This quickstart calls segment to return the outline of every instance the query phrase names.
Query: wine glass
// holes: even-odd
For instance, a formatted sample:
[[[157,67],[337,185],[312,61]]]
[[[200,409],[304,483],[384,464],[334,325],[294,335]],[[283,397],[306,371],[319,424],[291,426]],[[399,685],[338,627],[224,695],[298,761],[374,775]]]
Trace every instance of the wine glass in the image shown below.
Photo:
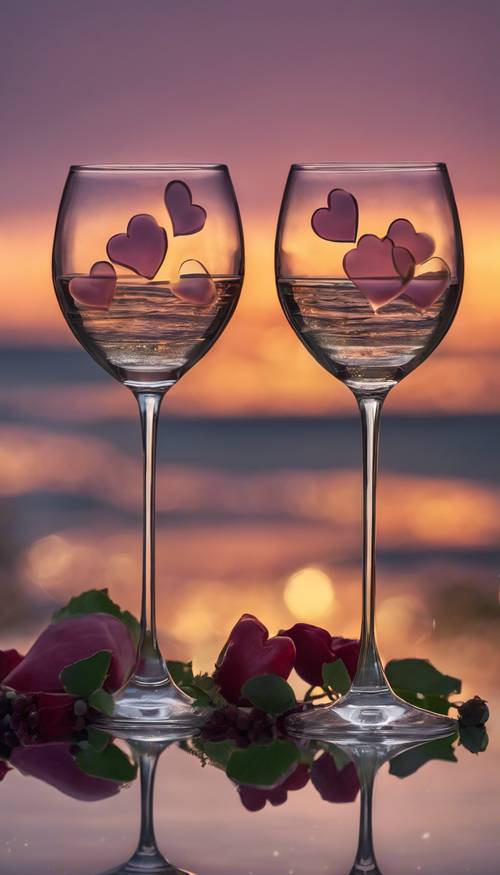
[[[163,396],[213,345],[234,313],[243,280],[243,237],[237,201],[226,165],[143,165],[139,166],[71,166],[58,214],[53,253],[53,283],[65,320],[80,343],[103,368],[132,391],[138,401],[144,453],[143,569],[140,636],[136,669],[129,683],[116,695],[110,727],[149,724],[156,732],[193,729],[204,721],[205,713],[173,683],[158,643],[155,613],[155,457],[158,416]]]
[[[357,670],[349,692],[333,705],[290,718],[289,727],[295,733],[330,739],[348,735],[410,737],[450,733],[453,723],[449,720],[408,704],[393,693],[384,674],[375,639],[375,563],[376,493],[379,423],[382,404],[389,390],[433,352],[451,325],[459,304],[463,275],[463,254],[458,216],[448,172],[445,164],[403,164],[375,165],[323,164],[291,166],[283,198],[276,238],[276,274],[280,301],[292,328],[318,362],[352,390],[361,412],[364,474],[363,535],[363,590],[360,653]]]

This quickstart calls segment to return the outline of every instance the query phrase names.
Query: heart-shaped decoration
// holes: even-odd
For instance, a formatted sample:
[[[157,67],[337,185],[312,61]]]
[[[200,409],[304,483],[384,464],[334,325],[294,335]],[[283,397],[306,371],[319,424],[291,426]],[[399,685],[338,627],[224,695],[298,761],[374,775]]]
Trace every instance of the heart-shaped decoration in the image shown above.
[[[171,220],[173,228],[174,236],[190,235],[202,230],[205,224],[207,214],[204,208],[199,205],[192,202],[192,196],[190,188],[182,180],[173,180],[167,186],[165,192],[165,204]]]
[[[119,233],[109,239],[106,249],[109,258],[114,262],[131,270],[138,275],[153,279],[163,262],[167,249],[167,236],[165,230],[158,224],[153,216],[148,214],[137,214],[131,218],[128,224],[126,233]]]
[[[433,255],[435,248],[435,243],[432,237],[425,233],[416,231],[413,225],[409,220],[402,218],[398,218],[391,223],[386,236],[392,240],[395,246],[404,248],[410,252],[417,264],[427,261]]]
[[[106,261],[100,261],[93,264],[88,276],[83,276],[73,277],[69,283],[69,292],[75,301],[85,306],[103,309],[109,309],[116,289],[116,274],[112,265]]]
[[[451,275],[450,269],[444,260],[438,257],[435,257],[430,259],[420,267],[419,272],[415,274],[406,287],[402,296],[410,300],[419,311],[423,312],[433,305],[450,285]]]
[[[328,208],[318,208],[312,215],[311,224],[314,232],[323,239],[334,242],[354,242],[357,236],[358,224],[358,206],[355,197],[350,193],[342,189],[332,189],[327,196]]]
[[[396,299],[407,285],[413,276],[415,265],[412,255],[404,248],[395,246],[389,237],[379,238],[375,235],[367,234],[361,237],[356,248],[351,250],[344,256],[343,267],[346,274],[368,300],[374,311]]]
[[[190,260],[183,262],[179,270],[179,281],[170,285],[172,292],[180,299],[192,305],[201,307],[210,305],[216,300],[217,294],[215,285],[208,272],[200,262],[195,260]]]
[[[246,681],[259,675],[271,673],[286,679],[291,672],[296,654],[296,649],[292,639],[282,634],[269,638],[268,629],[253,615],[243,614],[232,630],[226,643],[217,660],[214,678],[226,700],[232,703],[249,704],[241,699],[241,690]]]

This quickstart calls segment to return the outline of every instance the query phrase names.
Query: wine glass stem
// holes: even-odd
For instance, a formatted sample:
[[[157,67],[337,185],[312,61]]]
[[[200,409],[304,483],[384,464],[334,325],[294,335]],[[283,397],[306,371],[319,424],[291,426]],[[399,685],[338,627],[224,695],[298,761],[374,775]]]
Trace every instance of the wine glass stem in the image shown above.
[[[141,423],[144,457],[143,551],[142,599],[141,606],[141,631],[135,680],[146,685],[154,685],[160,683],[168,678],[168,672],[158,644],[156,626],[155,595],[155,493],[156,471],[156,443],[159,412],[164,392],[137,392],[136,396],[138,403]]]
[[[357,397],[361,416],[363,451],[363,574],[362,619],[360,642],[360,653],[357,670],[353,683],[353,688],[361,689],[379,689],[387,685],[376,643],[375,634],[376,555],[376,497],[380,415],[384,398],[376,397]]]

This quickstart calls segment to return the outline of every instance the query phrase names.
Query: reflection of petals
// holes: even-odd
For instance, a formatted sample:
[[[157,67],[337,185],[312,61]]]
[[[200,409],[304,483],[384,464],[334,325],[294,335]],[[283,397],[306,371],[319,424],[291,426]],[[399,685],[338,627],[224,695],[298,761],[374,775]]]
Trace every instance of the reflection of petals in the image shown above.
[[[355,800],[359,791],[359,782],[355,766],[352,762],[345,765],[342,769],[338,769],[333,758],[328,751],[324,751],[313,763],[311,770],[311,781],[323,800],[334,803],[349,803]]]
[[[386,237],[381,239],[374,235],[368,234],[361,237],[356,248],[349,251],[344,257],[343,266],[346,274],[365,296],[375,311],[398,297],[413,274],[414,268],[414,259],[406,249],[394,246],[393,241]]]
[[[410,299],[417,309],[423,312],[435,303],[438,299],[449,286],[451,278],[449,267],[442,259],[436,257],[431,259],[421,266],[419,273],[414,276],[404,290],[403,297]]]
[[[433,254],[435,249],[435,244],[433,238],[429,235],[425,233],[416,231],[412,223],[408,219],[398,218],[391,223],[386,236],[391,239],[396,247],[401,247],[409,251],[417,264],[427,261]]]
[[[93,777],[83,772],[76,764],[71,751],[71,744],[63,742],[50,742],[17,747],[13,750],[11,756],[11,762],[22,773],[43,781],[68,796],[83,801],[95,801],[116,795],[121,790],[121,785],[116,781]]]
[[[268,801],[274,807],[286,803],[289,791],[296,791],[305,787],[309,780],[309,766],[304,763],[299,763],[291,774],[279,784],[272,788],[265,788],[248,785],[239,785],[238,790],[242,804],[249,811],[255,812],[263,809]]]

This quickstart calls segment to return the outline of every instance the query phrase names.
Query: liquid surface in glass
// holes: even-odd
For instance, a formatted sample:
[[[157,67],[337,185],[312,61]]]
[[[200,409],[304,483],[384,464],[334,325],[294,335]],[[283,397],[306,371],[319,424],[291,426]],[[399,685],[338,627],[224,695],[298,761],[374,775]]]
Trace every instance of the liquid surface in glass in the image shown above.
[[[97,362],[121,382],[132,387],[167,386],[175,382],[204,355],[216,340],[229,320],[237,304],[242,282],[240,277],[212,277],[216,292],[215,301],[201,306],[184,301],[173,293],[169,281],[149,282],[141,278],[117,278],[116,290],[109,309],[105,310],[75,302],[69,290],[72,274],[55,278],[58,295],[65,317],[78,340]]]
[[[364,294],[349,280],[278,278],[278,284],[281,302],[290,323],[312,355],[330,372],[354,389],[379,385],[390,387],[419,365],[433,350],[441,340],[450,324],[459,299],[459,285],[452,282],[435,303],[422,312],[403,295],[375,312]]]

